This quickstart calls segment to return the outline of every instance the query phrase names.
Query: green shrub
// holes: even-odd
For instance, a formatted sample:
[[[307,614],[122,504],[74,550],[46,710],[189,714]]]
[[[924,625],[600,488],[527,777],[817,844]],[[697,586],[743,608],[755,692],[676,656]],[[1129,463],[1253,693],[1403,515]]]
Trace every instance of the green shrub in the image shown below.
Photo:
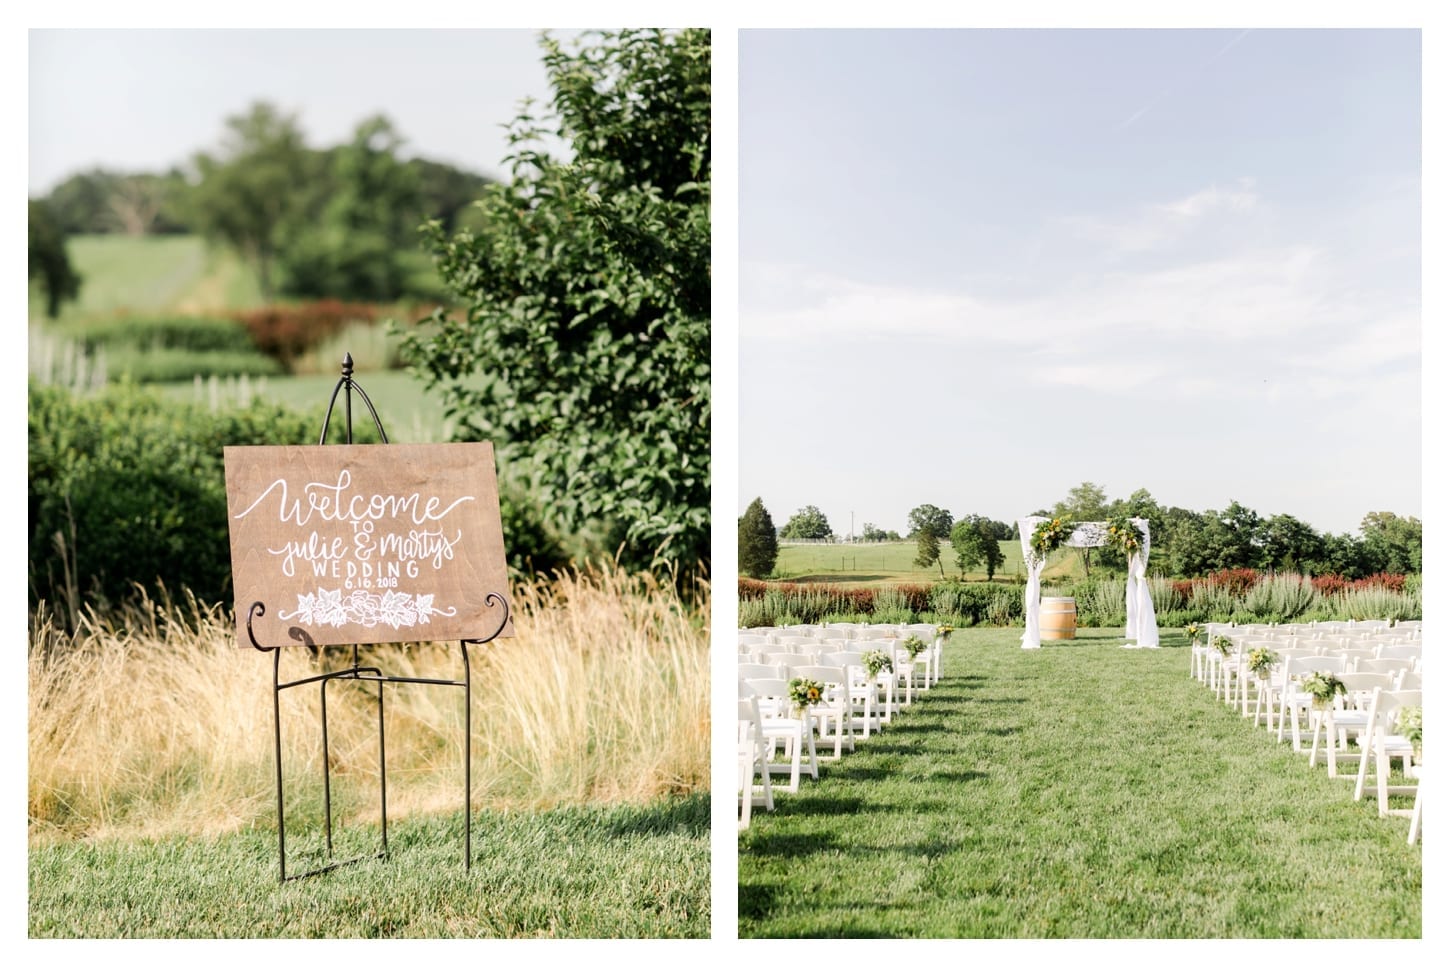
[[[230,595],[230,560],[222,453],[223,445],[297,443],[315,431],[304,417],[280,408],[259,405],[212,414],[190,407],[163,404],[158,398],[129,386],[78,399],[61,389],[31,386],[29,410],[29,546],[31,598],[55,600],[84,592],[112,602],[130,595],[133,584],[189,589],[205,602],[224,602]]]
[[[74,396],[64,389],[31,384],[29,396],[29,576],[31,605],[43,598],[75,609],[82,594],[102,605],[130,597],[135,585],[190,591],[206,603],[229,603],[231,594],[230,556],[223,459],[224,446],[311,444],[317,442],[325,406],[306,413],[260,402],[213,411],[207,406],[166,402],[155,394],[133,386],[114,387],[90,396]],[[567,563],[555,538],[538,522],[537,502],[505,480],[500,485],[504,537],[514,571],[546,571]],[[355,425],[355,442],[378,442],[376,431],[369,420]],[[330,443],[341,438],[338,414],[334,413]]]
[[[64,326],[64,334],[81,342],[89,349],[104,348],[108,349],[127,348],[142,351],[162,349],[185,350],[198,353],[254,353],[255,348],[246,328],[234,319],[189,317],[167,318],[141,318],[124,317],[95,321],[86,321]]]
[[[177,382],[214,376],[236,376],[259,377],[282,375],[284,371],[280,363],[253,350],[237,351],[200,351],[172,348],[144,349],[124,346],[105,351],[104,357],[108,379],[113,382],[122,381],[149,383]]]

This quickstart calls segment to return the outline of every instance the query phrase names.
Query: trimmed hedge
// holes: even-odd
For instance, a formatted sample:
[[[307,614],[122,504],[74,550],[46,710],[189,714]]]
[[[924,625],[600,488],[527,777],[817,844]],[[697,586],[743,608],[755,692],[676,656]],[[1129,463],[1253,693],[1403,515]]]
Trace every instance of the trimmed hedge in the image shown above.
[[[223,458],[224,446],[315,444],[324,408],[305,413],[255,400],[249,407],[228,407],[216,412],[201,406],[163,401],[158,395],[133,386],[114,387],[93,396],[74,396],[65,389],[31,384],[29,396],[29,578],[31,607],[41,601],[79,606],[78,596],[101,608],[131,597],[136,587],[191,591],[202,602],[230,604],[232,591]],[[556,537],[540,520],[541,510],[527,495],[505,480],[501,485],[501,508],[505,538],[514,570],[546,572],[569,563]],[[376,443],[379,437],[369,420],[355,424],[355,442]]]

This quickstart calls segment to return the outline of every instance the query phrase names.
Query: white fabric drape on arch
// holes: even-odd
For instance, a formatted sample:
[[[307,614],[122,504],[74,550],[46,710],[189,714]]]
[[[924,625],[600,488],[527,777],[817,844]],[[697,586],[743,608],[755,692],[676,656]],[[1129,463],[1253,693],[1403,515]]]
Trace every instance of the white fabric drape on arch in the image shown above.
[[[1142,537],[1141,549],[1129,556],[1126,589],[1126,619],[1125,637],[1130,643],[1124,647],[1142,648],[1158,648],[1159,640],[1156,617],[1146,573],[1146,567],[1150,546],[1150,537],[1146,519],[1132,518]],[[1047,558],[1037,558],[1031,544],[1031,536],[1037,525],[1048,518],[1034,516],[1018,519],[1019,537],[1027,570],[1027,584],[1024,591],[1024,607],[1025,629],[1021,640],[1023,649],[1041,648],[1040,611],[1041,576]],[[1107,543],[1105,525],[1101,522],[1082,522],[1077,524],[1066,542],[1067,546],[1082,547],[1102,546]]]

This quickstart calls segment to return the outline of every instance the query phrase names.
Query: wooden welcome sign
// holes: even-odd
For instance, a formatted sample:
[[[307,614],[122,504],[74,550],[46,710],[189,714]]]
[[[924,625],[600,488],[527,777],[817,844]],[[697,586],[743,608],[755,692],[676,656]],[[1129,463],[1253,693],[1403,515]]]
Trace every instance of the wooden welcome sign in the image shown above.
[[[493,447],[486,443],[224,447],[232,567],[239,645],[251,646],[245,623],[253,602],[261,601],[267,610],[252,623],[258,641],[268,645],[299,644],[286,629],[300,627],[317,645],[470,639],[491,636],[503,618],[503,608],[489,594],[508,600],[507,574]]]

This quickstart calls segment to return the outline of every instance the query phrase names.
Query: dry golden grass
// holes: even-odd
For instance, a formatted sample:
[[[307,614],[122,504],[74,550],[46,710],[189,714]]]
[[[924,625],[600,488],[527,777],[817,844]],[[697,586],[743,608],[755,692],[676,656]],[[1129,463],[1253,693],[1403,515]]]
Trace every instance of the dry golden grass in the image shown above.
[[[271,655],[236,646],[231,616],[221,609],[147,601],[110,617],[85,612],[76,635],[62,634],[44,611],[31,618],[29,671],[29,817],[32,834],[96,837],[220,832],[275,823]],[[473,800],[475,808],[534,809],[574,803],[646,802],[664,794],[709,788],[708,586],[701,602],[686,607],[669,584],[611,571],[600,574],[569,573],[512,590],[516,637],[470,647],[473,702]],[[462,806],[462,688],[396,684],[385,686],[389,817]],[[376,685],[333,682],[327,691],[334,817],[368,820],[377,814],[378,767]],[[321,813],[321,754],[318,689],[304,685],[281,692],[282,736],[289,827]],[[395,676],[460,679],[464,668],[457,642],[364,648],[361,662]],[[351,649],[331,649],[315,664],[305,649],[287,648],[281,657],[280,678],[286,682],[350,663]]]

